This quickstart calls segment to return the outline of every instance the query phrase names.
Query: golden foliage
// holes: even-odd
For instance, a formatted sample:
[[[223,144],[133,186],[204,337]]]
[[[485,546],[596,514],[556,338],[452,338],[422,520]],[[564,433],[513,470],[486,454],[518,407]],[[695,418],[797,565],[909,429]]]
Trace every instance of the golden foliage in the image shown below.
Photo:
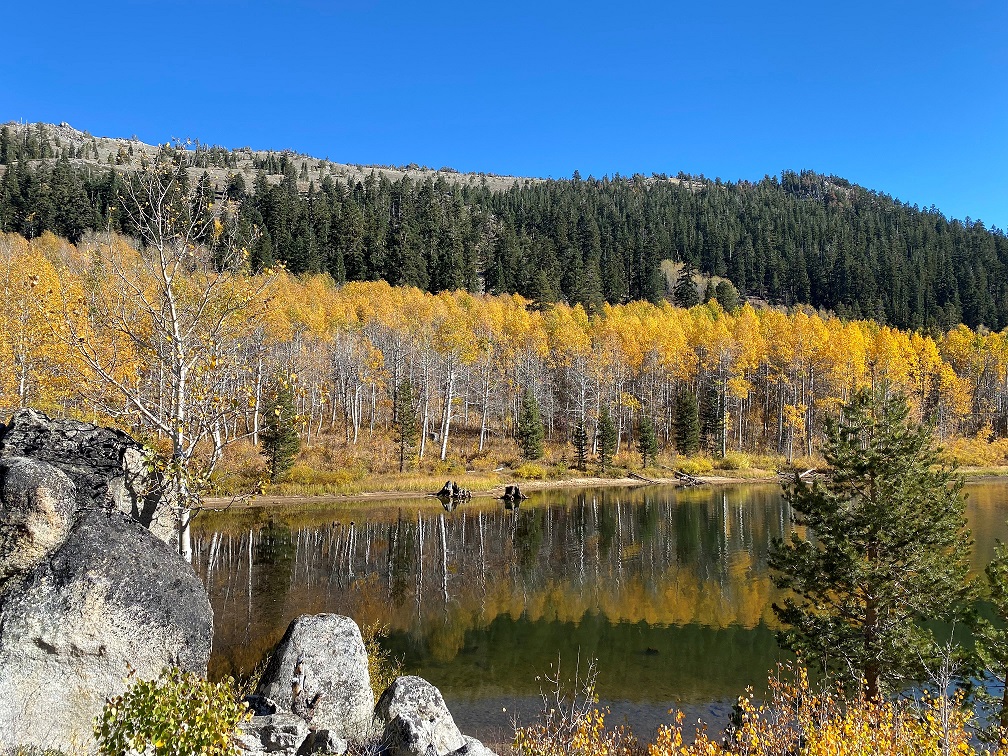
[[[972,712],[964,706],[961,696],[948,697],[924,695],[918,700],[869,701],[862,698],[847,699],[840,692],[813,689],[803,668],[782,668],[770,678],[770,696],[766,702],[758,703],[751,690],[739,698],[729,728],[719,736],[712,736],[701,723],[690,739],[684,735],[684,713],[672,711],[672,722],[660,726],[653,742],[641,743],[626,727],[608,728],[605,723],[605,710],[593,705],[594,687],[590,685],[582,697],[560,698],[558,706],[550,696],[544,696],[544,709],[536,723],[516,728],[514,747],[519,756],[730,756],[973,756],[979,753],[971,739]]]

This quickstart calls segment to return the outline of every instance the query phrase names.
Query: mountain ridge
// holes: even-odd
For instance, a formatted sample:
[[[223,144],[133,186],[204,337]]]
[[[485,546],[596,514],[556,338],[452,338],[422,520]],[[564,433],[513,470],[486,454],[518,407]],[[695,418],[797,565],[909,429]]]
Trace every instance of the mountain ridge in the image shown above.
[[[552,179],[501,177],[411,166],[348,166],[288,152],[233,150],[191,142],[173,158],[183,161],[185,187],[225,214],[225,241],[249,249],[252,268],[283,261],[294,273],[328,272],[336,281],[381,279],[430,291],[468,289],[475,292],[518,293],[544,306],[555,300],[582,304],[591,313],[604,303],[673,298],[688,305],[693,296],[673,297],[674,282],[661,270],[671,261],[715,279],[728,279],[743,296],[782,306],[805,304],[846,317],[863,317],[914,329],[946,328],[959,322],[998,330],[1008,325],[1008,240],[1002,231],[968,221],[949,220],[935,207],[921,209],[835,176],[789,171],[758,181],[726,182],[688,175]],[[64,124],[7,124],[0,131],[0,231],[17,231],[31,238],[48,229],[74,241],[87,232],[107,228],[129,234],[133,231],[114,213],[124,173],[162,148],[131,140],[95,137]]]

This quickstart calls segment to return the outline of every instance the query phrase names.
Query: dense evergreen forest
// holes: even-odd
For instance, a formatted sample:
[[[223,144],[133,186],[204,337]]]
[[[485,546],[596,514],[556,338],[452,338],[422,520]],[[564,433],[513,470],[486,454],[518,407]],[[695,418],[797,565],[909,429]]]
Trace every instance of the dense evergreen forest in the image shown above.
[[[832,176],[788,172],[756,182],[729,183],[684,175],[517,181],[507,189],[457,178],[446,168],[421,181],[406,176],[394,181],[380,168],[349,183],[327,169],[328,162],[288,153],[253,153],[198,146],[185,152],[190,164],[179,173],[195,187],[199,212],[220,212],[226,241],[248,248],[253,269],[281,261],[294,273],[328,272],[336,281],[381,280],[431,291],[460,290],[519,293],[537,303],[564,301],[595,311],[603,302],[656,301],[673,295],[661,261],[673,259],[704,273],[729,279],[744,296],[783,305],[804,303],[848,317],[865,317],[903,328],[937,330],[960,323],[999,330],[1008,325],[1008,239],[1002,231],[969,221],[948,220],[934,207],[922,210]],[[75,242],[90,232],[108,229],[130,235],[125,213],[116,212],[123,171],[139,159],[131,146],[101,160],[93,143],[61,144],[44,129],[4,127],[0,137],[0,231],[16,231],[31,239],[48,230]]]

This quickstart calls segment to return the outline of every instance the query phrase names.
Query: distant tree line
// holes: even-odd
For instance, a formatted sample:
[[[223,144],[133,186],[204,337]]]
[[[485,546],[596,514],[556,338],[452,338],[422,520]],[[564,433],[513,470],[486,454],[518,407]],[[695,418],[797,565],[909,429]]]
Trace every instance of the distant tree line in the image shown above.
[[[215,201],[226,232],[216,243],[246,247],[253,269],[281,262],[294,274],[327,272],[337,282],[380,279],[433,292],[462,289],[476,292],[517,293],[541,305],[563,301],[595,313],[603,302],[614,304],[640,299],[656,302],[673,294],[660,262],[673,259],[705,274],[729,279],[742,295],[784,305],[807,304],[853,318],[868,318],[903,328],[942,330],[960,322],[999,330],[1008,324],[1008,237],[977,222],[948,220],[934,207],[922,210],[832,176],[789,172],[757,182],[726,183],[681,175],[673,180],[665,176],[516,182],[505,191],[438,178],[391,180],[380,172],[348,185],[321,170],[317,181],[294,156],[278,153],[256,158],[257,173],[231,171],[238,153],[198,146],[188,151],[190,167],[229,169],[227,186],[214,186],[208,173],[195,180],[200,213]],[[0,231],[15,231],[31,239],[48,230],[75,242],[94,229],[132,234],[125,213],[119,212],[121,173],[96,163],[97,150],[87,143],[75,149],[52,144],[43,130],[15,133],[6,128],[0,135]],[[113,163],[133,160],[124,147]]]

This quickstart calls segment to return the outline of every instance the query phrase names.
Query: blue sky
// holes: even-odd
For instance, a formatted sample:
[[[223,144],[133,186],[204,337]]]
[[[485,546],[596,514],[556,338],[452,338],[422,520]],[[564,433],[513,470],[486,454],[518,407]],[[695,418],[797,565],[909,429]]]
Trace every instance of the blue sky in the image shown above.
[[[450,166],[460,170],[557,177],[685,171],[734,181],[805,168],[838,175],[912,203],[1008,229],[1008,2],[731,2],[428,2],[318,2],[127,3],[10,3],[4,10],[3,65],[0,69],[0,121],[65,121],[96,134],[162,142],[177,136],[233,147],[288,148],[340,162]]]

